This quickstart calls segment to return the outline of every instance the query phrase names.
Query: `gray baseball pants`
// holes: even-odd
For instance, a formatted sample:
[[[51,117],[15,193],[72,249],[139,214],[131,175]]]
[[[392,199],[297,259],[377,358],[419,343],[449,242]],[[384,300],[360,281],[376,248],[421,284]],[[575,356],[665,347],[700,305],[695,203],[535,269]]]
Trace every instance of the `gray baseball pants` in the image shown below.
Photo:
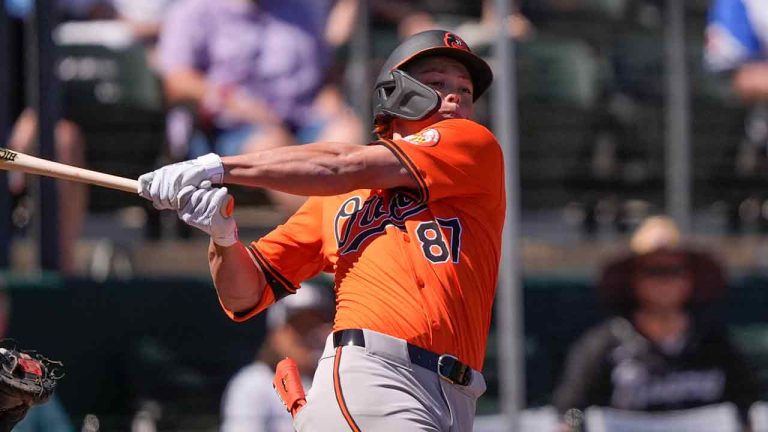
[[[355,346],[334,347],[332,335],[328,339],[313,380],[313,384],[307,396],[307,405],[299,412],[294,420],[294,426],[298,432],[339,432],[344,431],[385,432],[408,432],[412,431],[437,432],[467,432],[472,430],[477,399],[487,390],[483,375],[479,371],[471,370],[472,377],[470,383],[464,386],[447,381],[436,372],[411,363],[408,353],[407,345],[404,340],[364,329],[365,347]]]

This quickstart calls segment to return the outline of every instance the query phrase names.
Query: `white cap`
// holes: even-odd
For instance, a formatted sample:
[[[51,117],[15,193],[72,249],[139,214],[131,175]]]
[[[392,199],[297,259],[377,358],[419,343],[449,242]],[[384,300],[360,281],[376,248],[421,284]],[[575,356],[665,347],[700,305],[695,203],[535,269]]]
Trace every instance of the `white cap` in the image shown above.
[[[334,307],[334,302],[332,298],[332,293],[327,289],[317,284],[304,282],[295,294],[290,295],[278,301],[267,309],[267,329],[273,329],[283,325],[295,314],[302,311],[311,310],[316,310],[320,312],[327,313],[330,319],[333,315]]]

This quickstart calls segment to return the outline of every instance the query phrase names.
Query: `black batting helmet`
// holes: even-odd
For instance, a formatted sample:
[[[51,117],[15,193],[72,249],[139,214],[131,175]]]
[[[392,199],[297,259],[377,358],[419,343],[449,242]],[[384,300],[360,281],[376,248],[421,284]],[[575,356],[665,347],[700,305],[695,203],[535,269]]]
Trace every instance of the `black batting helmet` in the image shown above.
[[[440,107],[440,99],[435,91],[411,77],[403,71],[405,65],[418,58],[438,55],[454,58],[465,66],[470,74],[474,89],[473,101],[478,99],[490,86],[493,76],[490,66],[481,58],[472,52],[466,43],[458,36],[450,32],[442,30],[429,30],[413,35],[396,47],[385,62],[376,80],[374,92],[374,120],[378,123],[392,116],[403,118],[409,120],[420,120],[434,113]]]

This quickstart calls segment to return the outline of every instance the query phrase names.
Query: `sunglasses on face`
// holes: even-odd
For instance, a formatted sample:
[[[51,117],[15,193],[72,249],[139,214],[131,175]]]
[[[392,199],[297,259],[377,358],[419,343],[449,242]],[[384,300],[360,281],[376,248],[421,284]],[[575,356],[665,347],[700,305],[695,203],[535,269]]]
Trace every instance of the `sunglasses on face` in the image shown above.
[[[682,276],[688,274],[688,269],[683,265],[651,265],[649,266],[645,266],[640,269],[639,273],[644,276],[657,278],[676,277]]]

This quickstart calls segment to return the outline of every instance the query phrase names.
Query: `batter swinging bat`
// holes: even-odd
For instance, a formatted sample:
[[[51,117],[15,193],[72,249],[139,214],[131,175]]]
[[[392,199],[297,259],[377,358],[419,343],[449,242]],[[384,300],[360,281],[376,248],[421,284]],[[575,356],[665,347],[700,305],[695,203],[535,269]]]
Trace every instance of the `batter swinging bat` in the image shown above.
[[[100,186],[132,193],[138,193],[138,181],[136,180],[112,175],[38,158],[0,147],[0,170],[18,171],[30,174],[40,175]],[[234,208],[234,199],[230,196],[226,206],[221,209],[222,216],[227,217],[231,216]]]

